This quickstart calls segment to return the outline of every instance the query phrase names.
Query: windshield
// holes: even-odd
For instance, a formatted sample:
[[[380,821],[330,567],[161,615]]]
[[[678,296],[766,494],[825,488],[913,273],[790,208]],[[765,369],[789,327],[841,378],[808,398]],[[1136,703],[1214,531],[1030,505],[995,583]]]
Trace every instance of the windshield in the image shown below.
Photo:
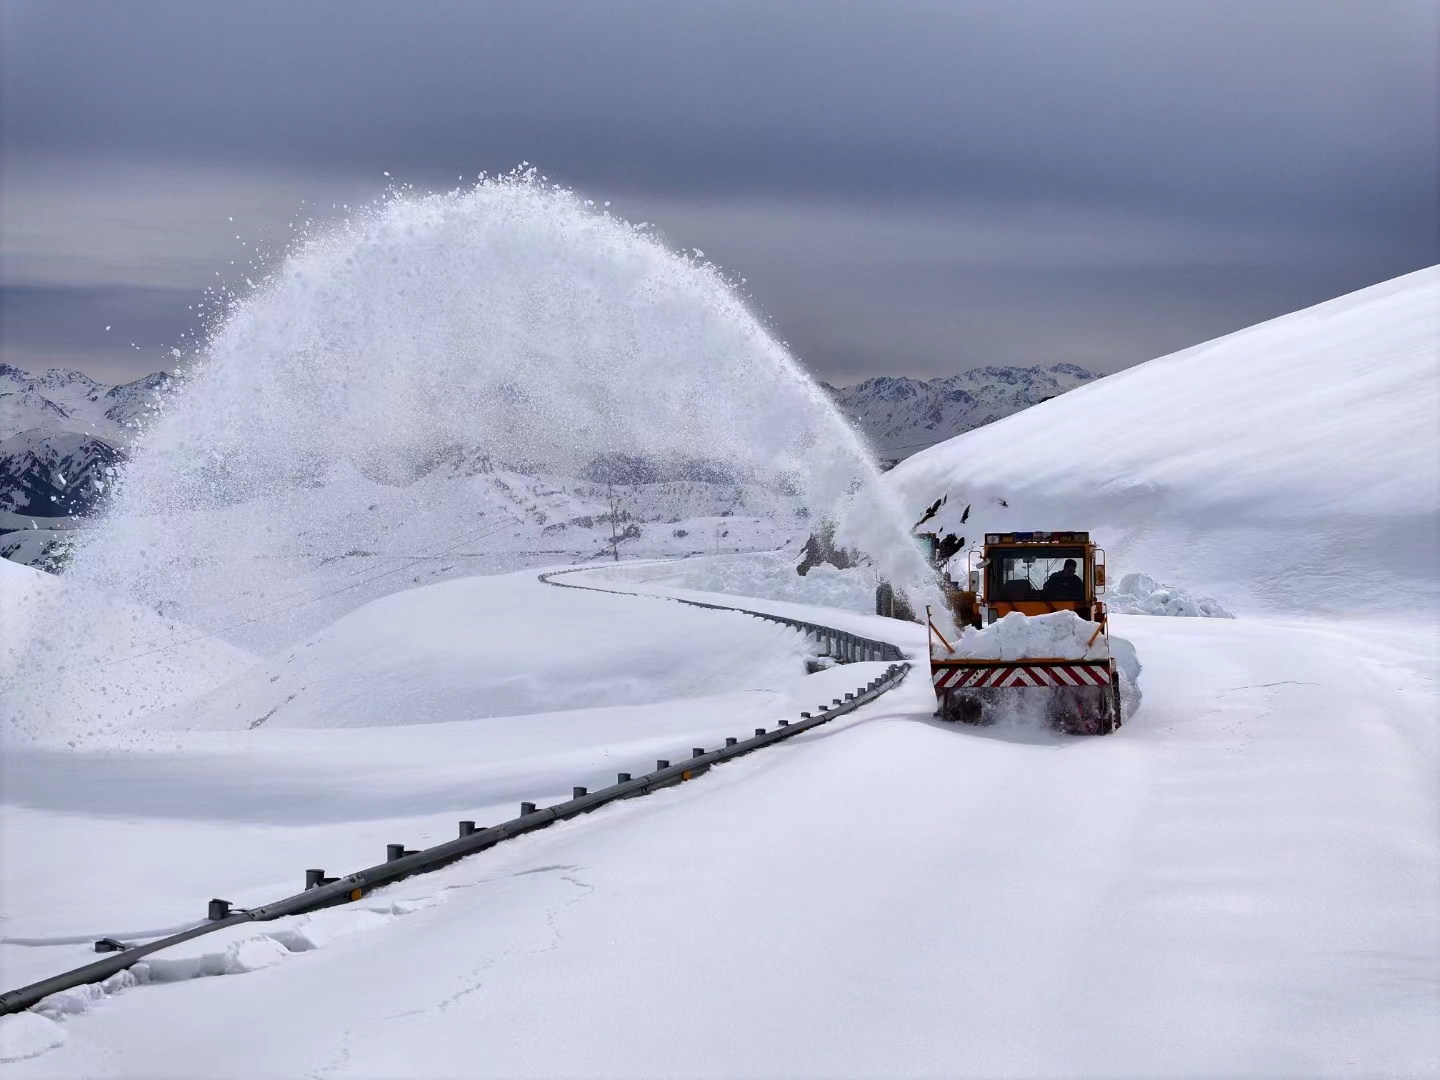
[[[990,557],[988,570],[991,599],[1004,601],[1051,600],[1083,601],[1085,597],[1083,577],[1084,569],[1084,553],[1082,548],[1046,548],[1040,549],[1012,549],[993,552]]]

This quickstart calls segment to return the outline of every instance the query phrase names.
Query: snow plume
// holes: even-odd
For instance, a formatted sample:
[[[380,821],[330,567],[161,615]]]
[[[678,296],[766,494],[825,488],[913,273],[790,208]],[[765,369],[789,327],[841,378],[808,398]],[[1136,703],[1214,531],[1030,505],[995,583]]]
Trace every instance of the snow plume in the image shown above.
[[[745,490],[752,506],[803,533],[821,519],[842,519],[878,484],[866,449],[826,396],[764,328],[715,265],[667,249],[646,227],[629,224],[527,171],[438,196],[400,192],[326,234],[309,238],[215,330],[186,385],[139,443],[110,512],[79,547],[69,574],[75,581],[263,654],[293,643],[369,599],[413,585],[408,559],[485,550],[525,525],[537,539],[545,519],[518,489],[515,476],[596,482],[595,469],[613,463]],[[871,500],[855,531],[881,571],[902,585],[923,582],[925,568],[900,519]],[[90,619],[73,616],[73,636],[84,640],[96,632]],[[356,552],[376,556],[340,572],[334,561]],[[456,483],[431,484],[442,471]]]

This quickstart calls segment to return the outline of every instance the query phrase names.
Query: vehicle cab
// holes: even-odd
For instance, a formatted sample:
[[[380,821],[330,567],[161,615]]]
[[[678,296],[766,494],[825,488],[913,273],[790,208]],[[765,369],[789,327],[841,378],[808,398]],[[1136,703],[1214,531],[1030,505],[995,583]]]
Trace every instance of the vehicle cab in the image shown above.
[[[1088,621],[1104,622],[1105,567],[1104,552],[1090,540],[1088,532],[1019,532],[986,535],[983,547],[968,551],[965,582],[943,581],[947,603],[958,624],[979,627],[993,622],[1011,612],[1035,615],[1070,609]]]

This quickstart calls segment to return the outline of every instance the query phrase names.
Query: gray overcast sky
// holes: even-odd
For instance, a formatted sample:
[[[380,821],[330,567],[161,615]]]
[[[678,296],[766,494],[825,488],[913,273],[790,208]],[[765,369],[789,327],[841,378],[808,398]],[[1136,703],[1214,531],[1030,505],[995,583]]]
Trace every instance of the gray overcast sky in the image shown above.
[[[1440,5],[1414,0],[1180,0],[948,3],[576,3],[296,2],[0,0],[4,34],[0,70],[0,353],[30,369],[63,363],[111,379],[152,371],[186,327],[199,290],[247,259],[256,242],[282,238],[298,207],[367,200],[383,188],[382,169],[424,187],[529,162],[746,277],[756,306],[817,375],[843,383],[874,374],[939,375],[982,364],[1078,363],[1110,371],[1437,261]]]

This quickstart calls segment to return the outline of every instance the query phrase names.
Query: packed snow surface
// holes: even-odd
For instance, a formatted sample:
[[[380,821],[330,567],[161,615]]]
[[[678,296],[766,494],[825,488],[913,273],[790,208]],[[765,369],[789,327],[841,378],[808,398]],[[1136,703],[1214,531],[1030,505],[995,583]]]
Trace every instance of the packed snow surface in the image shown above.
[[[974,544],[991,532],[1086,529],[1106,547],[1112,577],[1141,572],[1217,601],[1239,615],[1268,612],[1415,611],[1440,605],[1440,267],[1431,267],[1117,373],[915,455],[886,476],[913,517],[941,496],[949,496],[937,523]]]

